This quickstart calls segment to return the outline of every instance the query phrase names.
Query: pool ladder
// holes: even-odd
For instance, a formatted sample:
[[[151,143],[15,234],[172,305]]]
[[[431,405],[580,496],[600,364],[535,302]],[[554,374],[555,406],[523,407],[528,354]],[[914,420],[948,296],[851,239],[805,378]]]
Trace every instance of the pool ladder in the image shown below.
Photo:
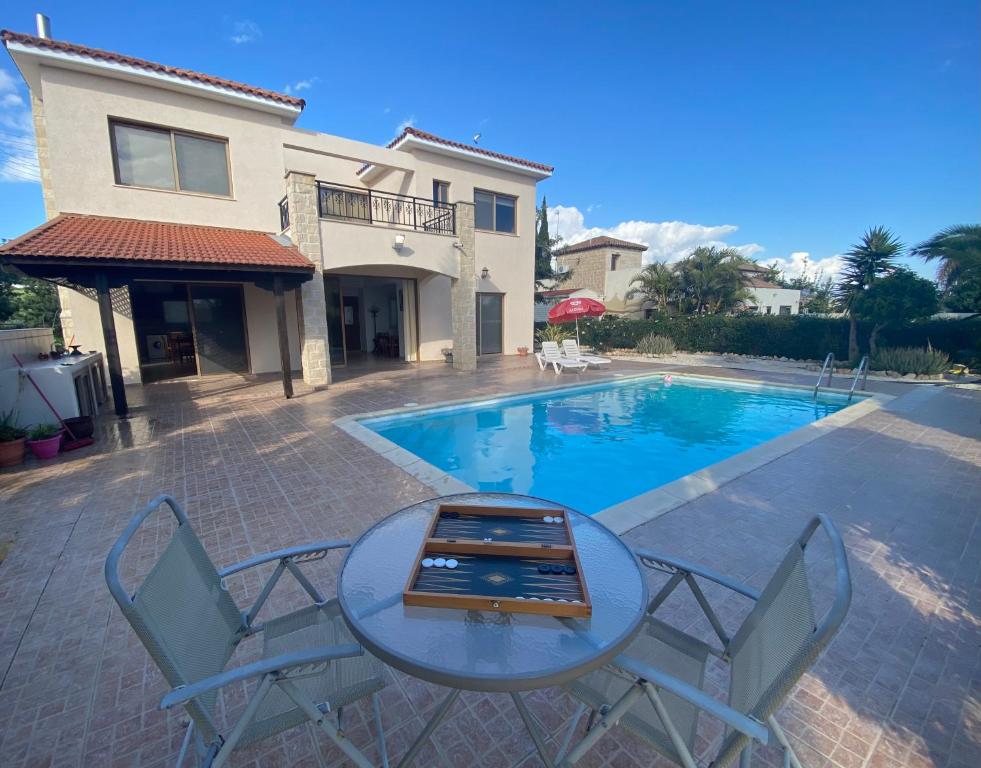
[[[852,399],[860,378],[862,382],[861,390],[865,392],[867,381],[869,362],[869,355],[864,355],[861,359],[856,371],[849,391],[848,400]],[[833,375],[835,356],[833,352],[829,352],[826,356],[817,381],[814,388],[814,397],[817,397],[821,383],[827,370],[827,382],[825,386],[830,389]]]

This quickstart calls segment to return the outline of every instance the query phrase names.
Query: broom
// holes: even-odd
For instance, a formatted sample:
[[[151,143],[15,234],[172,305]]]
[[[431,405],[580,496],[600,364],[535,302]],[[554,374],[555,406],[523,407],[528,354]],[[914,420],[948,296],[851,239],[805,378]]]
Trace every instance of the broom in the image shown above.
[[[71,440],[63,442],[61,450],[65,452],[89,446],[94,444],[94,439],[90,437],[80,439],[76,438],[72,431],[37,384],[29,372],[23,365],[15,353],[12,355],[22,372],[27,378],[48,407],[58,420],[63,428],[67,433]]]

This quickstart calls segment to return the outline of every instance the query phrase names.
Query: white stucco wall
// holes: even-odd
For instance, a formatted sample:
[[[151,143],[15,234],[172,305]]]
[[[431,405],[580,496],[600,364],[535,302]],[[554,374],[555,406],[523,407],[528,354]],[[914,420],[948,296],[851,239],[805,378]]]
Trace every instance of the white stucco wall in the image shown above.
[[[778,315],[780,306],[790,306],[792,316],[800,313],[800,291],[793,289],[771,288],[750,288],[754,296],[752,303],[756,305],[760,314],[766,314],[766,306],[771,307],[771,314]]]

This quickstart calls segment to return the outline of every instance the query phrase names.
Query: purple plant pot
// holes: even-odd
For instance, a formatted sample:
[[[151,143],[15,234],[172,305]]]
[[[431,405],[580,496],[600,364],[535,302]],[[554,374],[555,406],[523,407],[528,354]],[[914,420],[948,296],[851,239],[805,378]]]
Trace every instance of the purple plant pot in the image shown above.
[[[45,460],[54,458],[59,453],[62,439],[62,434],[60,431],[58,434],[49,438],[38,440],[29,440],[27,444],[34,455],[39,460]]]

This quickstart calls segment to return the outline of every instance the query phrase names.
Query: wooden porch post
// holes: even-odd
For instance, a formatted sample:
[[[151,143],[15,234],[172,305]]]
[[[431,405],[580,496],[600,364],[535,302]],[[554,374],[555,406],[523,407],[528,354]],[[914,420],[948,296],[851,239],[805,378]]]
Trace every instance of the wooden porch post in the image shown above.
[[[96,288],[98,295],[98,302],[106,352],[108,370],[115,412],[118,416],[123,417],[128,416],[128,406],[126,397],[114,319],[108,276],[106,272],[98,272],[95,278]]]
[[[278,338],[281,363],[283,388],[286,399],[293,398],[293,390],[290,354],[287,327],[287,320],[282,276],[273,276],[273,290],[275,298]]]

